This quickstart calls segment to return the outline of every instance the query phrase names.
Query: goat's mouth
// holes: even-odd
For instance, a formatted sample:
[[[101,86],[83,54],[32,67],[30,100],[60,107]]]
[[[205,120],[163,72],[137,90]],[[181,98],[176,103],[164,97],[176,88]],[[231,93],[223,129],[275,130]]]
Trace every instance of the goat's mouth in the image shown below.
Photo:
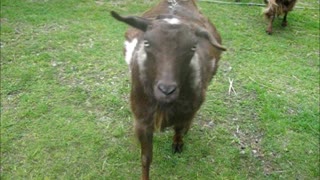
[[[175,102],[175,101],[177,98],[177,96],[169,96],[163,97],[165,96],[160,96],[160,97],[156,95],[157,96],[155,96],[157,101],[162,104],[169,104]]]

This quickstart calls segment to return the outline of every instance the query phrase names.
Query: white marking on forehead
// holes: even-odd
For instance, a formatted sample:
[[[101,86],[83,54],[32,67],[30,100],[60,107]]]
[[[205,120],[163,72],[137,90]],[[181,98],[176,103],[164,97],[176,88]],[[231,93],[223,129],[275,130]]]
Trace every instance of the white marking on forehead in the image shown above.
[[[190,65],[193,69],[194,70],[193,74],[194,78],[194,88],[197,88],[201,86],[201,66],[199,57],[197,53],[196,52],[191,60]]]
[[[137,38],[134,38],[131,42],[129,41],[125,41],[125,60],[128,65],[130,64],[132,59],[133,53],[137,44],[138,41]]]
[[[179,4],[175,1],[177,0],[168,0],[169,6],[170,9],[176,8],[174,7],[178,5]]]
[[[180,24],[181,22],[179,19],[175,18],[167,18],[163,19],[163,20],[170,24]]]

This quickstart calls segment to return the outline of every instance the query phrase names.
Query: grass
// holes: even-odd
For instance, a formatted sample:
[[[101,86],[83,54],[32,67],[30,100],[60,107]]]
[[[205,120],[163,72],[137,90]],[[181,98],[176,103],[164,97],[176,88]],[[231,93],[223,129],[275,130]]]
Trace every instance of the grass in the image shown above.
[[[123,37],[126,26],[112,19],[109,14],[109,10],[115,10],[124,14],[140,14],[157,1],[103,1],[71,0],[65,1],[49,0],[1,0],[1,179],[140,179],[140,151],[132,130],[133,121],[128,104],[128,97],[130,86],[128,69],[122,53]],[[266,23],[261,13],[263,7],[228,5],[200,2],[199,7],[214,23],[220,32],[224,44],[229,50],[223,54],[218,73],[211,84],[207,93],[207,99],[195,119],[192,127],[185,139],[186,145],[183,153],[172,155],[170,148],[172,132],[156,133],[154,140],[154,159],[151,171],[152,179],[316,179],[320,177],[319,162],[319,11],[307,7],[319,7],[318,2],[310,0],[298,1],[299,7],[288,15],[289,26],[285,28],[280,27],[281,19],[275,19],[273,36],[265,34]],[[233,86],[238,94],[228,94],[229,78],[234,80]],[[262,3],[257,0],[242,0],[242,2]]]

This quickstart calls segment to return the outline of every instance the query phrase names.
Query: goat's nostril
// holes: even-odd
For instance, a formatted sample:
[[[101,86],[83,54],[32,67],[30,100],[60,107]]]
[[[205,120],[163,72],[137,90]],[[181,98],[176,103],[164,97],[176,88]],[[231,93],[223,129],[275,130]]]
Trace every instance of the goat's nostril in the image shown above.
[[[177,86],[175,85],[170,85],[160,84],[159,83],[158,88],[163,94],[168,95],[169,95],[175,92],[177,88]]]

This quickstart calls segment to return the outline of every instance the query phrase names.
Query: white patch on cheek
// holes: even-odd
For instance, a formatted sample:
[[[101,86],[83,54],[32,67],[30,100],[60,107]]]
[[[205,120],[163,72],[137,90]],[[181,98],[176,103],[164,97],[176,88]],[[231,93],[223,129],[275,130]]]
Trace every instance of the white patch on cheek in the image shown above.
[[[127,41],[125,41],[125,60],[128,65],[130,64],[133,56],[133,53],[137,44],[138,41],[137,38],[134,38],[131,42]]]
[[[211,64],[212,70],[215,68],[216,64],[216,59],[214,58],[210,61],[212,61],[212,66]]]
[[[193,71],[194,76],[193,74],[194,82],[194,88],[201,87],[201,67],[199,57],[197,53],[196,52],[191,60],[190,65],[193,69],[194,73]]]
[[[181,23],[179,19],[175,18],[167,18],[163,19],[163,20],[170,24],[180,24]]]
[[[139,68],[140,77],[142,80],[145,79],[145,71],[146,67],[145,66],[145,62],[147,58],[147,55],[144,48],[144,43],[141,43],[139,46],[139,47],[136,53],[137,58],[135,59],[137,59],[137,63]]]

